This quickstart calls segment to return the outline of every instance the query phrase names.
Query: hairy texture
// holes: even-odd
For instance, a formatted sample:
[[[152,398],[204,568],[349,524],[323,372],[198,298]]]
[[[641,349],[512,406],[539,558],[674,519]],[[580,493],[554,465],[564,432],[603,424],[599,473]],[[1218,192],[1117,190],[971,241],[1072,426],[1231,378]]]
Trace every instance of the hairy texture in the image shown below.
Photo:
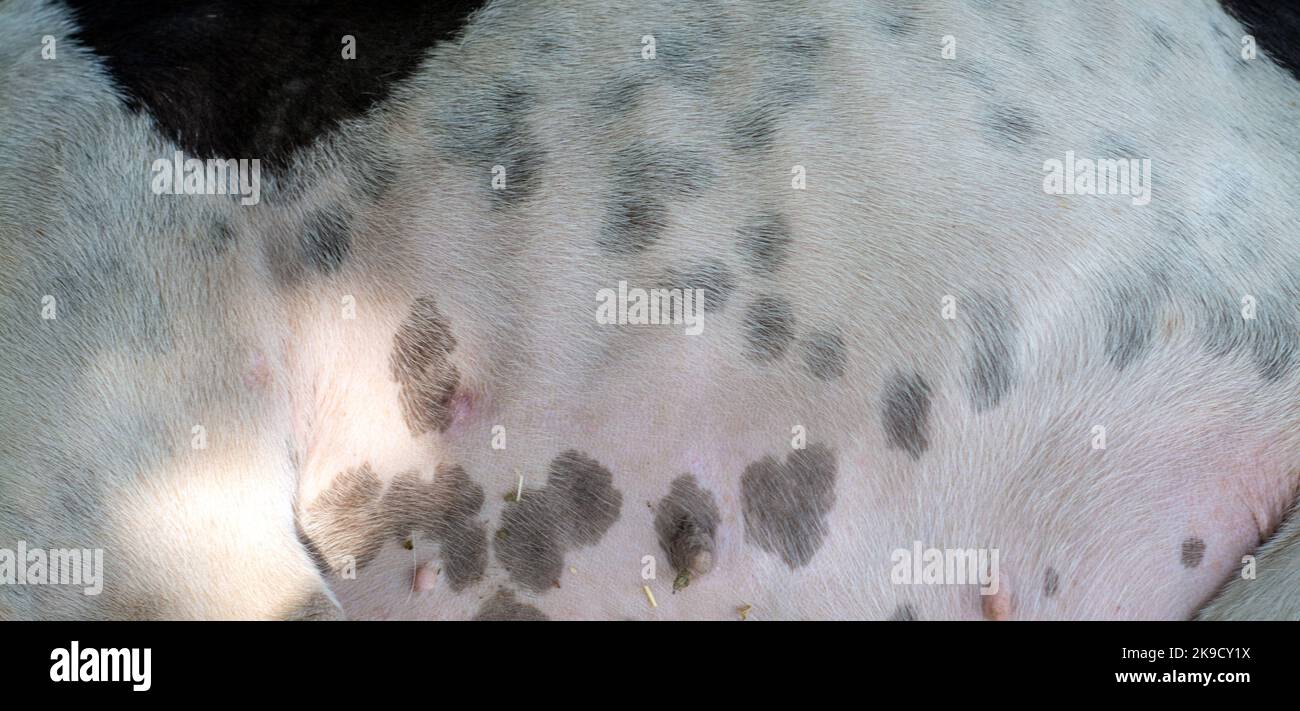
[[[1205,3],[936,2],[510,1],[374,11],[324,2],[309,18],[289,7],[132,2],[111,12],[91,2],[0,1],[0,523],[0,540],[105,550],[104,594],[86,596],[77,585],[0,585],[0,615],[15,618],[278,619],[315,608],[325,584],[350,618],[468,618],[535,603],[551,617],[772,619],[1188,618],[1223,590],[1218,614],[1286,617],[1293,562],[1285,553],[1300,461],[1300,217],[1295,65],[1285,40],[1295,14],[1249,2]],[[224,194],[155,194],[150,166],[175,154],[266,160],[257,205]],[[973,587],[896,582],[891,561],[917,544],[936,551],[1001,549],[1006,593],[987,603]],[[596,295],[621,285],[704,289],[699,333],[674,324],[615,325],[596,319]],[[1149,193],[1071,191],[1046,179],[1064,159],[1136,161]],[[671,594],[681,563],[698,572],[708,550],[713,568],[684,594]],[[1261,544],[1268,575],[1238,583],[1240,561]],[[1242,56],[1242,34],[1259,40],[1259,56]],[[213,52],[237,35],[245,53]]]
[[[721,519],[715,498],[712,493],[700,487],[695,477],[687,474],[674,479],[669,493],[657,506],[654,524],[660,547],[668,556],[674,570],[692,575],[702,575],[713,569],[716,546],[715,537]]]
[[[450,361],[450,355],[457,345],[448,324],[431,297],[419,297],[394,337],[393,351],[390,361],[391,376],[401,386],[401,408],[407,425],[414,435],[443,430],[451,423],[450,402],[459,383],[459,371]]]
[[[834,453],[824,445],[815,444],[788,454],[783,462],[769,456],[747,467],[741,479],[742,505],[745,516],[746,541],[778,556],[792,569],[807,565],[821,546],[827,533],[826,517],[835,501],[836,465]]]
[[[568,450],[556,456],[550,464],[546,486],[540,489],[525,489],[521,498],[510,504],[503,513],[495,541],[496,554],[513,581],[535,592],[541,592],[557,584],[562,573],[565,550],[596,544],[620,516],[623,499],[621,492],[614,488],[612,473],[593,459],[575,450]]]

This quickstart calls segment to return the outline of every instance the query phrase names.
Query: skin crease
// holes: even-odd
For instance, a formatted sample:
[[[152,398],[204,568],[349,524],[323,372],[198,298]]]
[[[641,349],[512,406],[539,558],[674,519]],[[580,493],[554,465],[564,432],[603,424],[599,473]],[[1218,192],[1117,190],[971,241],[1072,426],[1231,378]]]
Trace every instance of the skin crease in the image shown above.
[[[1100,7],[1048,2],[1011,10],[949,0],[901,16],[883,5],[843,1],[778,4],[493,1],[393,79],[374,103],[346,101],[337,123],[258,114],[263,136],[308,128],[312,138],[240,146],[277,157],[254,206],[221,196],[153,195],[146,167],[177,150],[174,114],[126,104],[123,74],[74,40],[77,25],[64,9],[32,0],[0,6],[0,154],[0,265],[0,540],[77,541],[102,549],[122,573],[94,600],[57,587],[0,587],[0,609],[17,618],[698,619],[914,619],[1166,619],[1294,616],[1295,521],[1287,522],[1300,474],[1300,249],[1295,78],[1267,56],[1240,59],[1241,23],[1211,3],[1164,2]],[[687,336],[681,324],[619,326],[595,318],[600,290],[661,285],[707,281],[702,334]],[[1152,197],[1044,193],[1044,164],[1067,155],[1152,159]],[[914,547],[999,552],[999,592],[984,597],[971,581],[919,585],[897,581],[897,555]],[[1241,556],[1259,551],[1264,578],[1240,580]],[[56,36],[60,58],[43,60],[30,38]],[[674,481],[698,486],[673,520]],[[44,295],[61,305],[58,319],[40,318]],[[680,534],[690,575],[671,561]],[[946,59],[939,38],[952,34],[957,54]],[[359,52],[384,40],[361,32]]]

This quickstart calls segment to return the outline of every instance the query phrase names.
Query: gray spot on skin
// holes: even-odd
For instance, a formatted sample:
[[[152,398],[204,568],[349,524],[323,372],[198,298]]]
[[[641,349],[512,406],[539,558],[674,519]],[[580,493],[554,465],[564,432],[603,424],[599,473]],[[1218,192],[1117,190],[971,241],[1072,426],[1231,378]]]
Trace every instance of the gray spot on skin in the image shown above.
[[[291,606],[279,619],[287,621],[337,621],[345,619],[342,610],[323,592],[316,592],[305,595],[302,599]]]
[[[782,215],[766,215],[747,224],[742,230],[739,243],[748,265],[756,272],[771,274],[776,272],[787,258],[789,247],[793,240],[788,222]]]
[[[448,152],[463,156],[477,179],[481,179],[491,198],[493,209],[503,209],[515,206],[533,196],[540,185],[540,172],[546,156],[527,124],[527,117],[535,108],[535,98],[514,82],[505,82],[484,92],[477,92],[468,100],[447,102],[448,110],[441,132],[446,138],[445,148]],[[498,190],[492,188],[493,168],[498,165],[505,169],[505,188]]]
[[[666,272],[663,281],[663,288],[704,289],[704,312],[711,312],[722,310],[736,285],[734,276],[724,263],[717,259],[707,259],[684,271],[671,269]]]
[[[889,34],[900,37],[908,35],[912,33],[917,29],[918,23],[916,17],[907,10],[902,10],[898,11],[891,11],[881,21],[884,28]]]
[[[827,532],[826,518],[835,501],[836,462],[834,453],[825,445],[813,444],[804,449],[791,452],[782,463],[770,455],[748,466],[741,479],[741,489],[746,541],[780,557],[792,570],[807,565],[820,548]]]
[[[477,621],[545,621],[550,619],[536,607],[519,601],[512,592],[503,589],[498,591],[494,596],[483,604],[473,619]]]
[[[1006,107],[998,107],[991,112],[987,120],[987,126],[998,143],[1010,143],[1017,146],[1025,146],[1039,134],[1036,121],[1031,113],[1026,110]]]
[[[514,582],[534,592],[542,592],[557,584],[563,569],[565,549],[595,545],[620,516],[623,495],[612,486],[612,473],[596,461],[574,450],[568,450],[555,457],[551,462],[546,486],[541,489],[526,489],[520,501],[508,503],[503,511],[495,542],[497,557]]]
[[[815,331],[804,340],[804,358],[806,366],[811,374],[823,381],[837,379],[843,376],[847,365],[847,350],[844,340],[839,334],[827,331]]]
[[[780,358],[785,352],[794,336],[794,319],[792,309],[786,300],[780,297],[762,296],[751,303],[746,313],[747,329],[748,357],[758,362],[769,362]]]
[[[1186,568],[1195,568],[1199,566],[1203,558],[1204,553],[1206,549],[1206,544],[1202,539],[1194,537],[1189,537],[1183,541],[1181,545],[1180,558],[1182,565]]]
[[[302,255],[305,262],[322,273],[331,273],[339,269],[351,248],[351,239],[348,216],[341,205],[336,204],[318,209],[308,215],[304,224],[301,242]]]
[[[1226,291],[1201,293],[1197,299],[1201,316],[1206,322],[1203,336],[1207,350],[1212,356],[1223,357],[1241,348],[1249,353],[1259,376],[1267,382],[1274,382],[1293,368],[1300,357],[1300,315],[1295,310],[1294,304],[1300,301],[1300,283],[1293,289],[1284,288],[1280,290],[1257,288],[1248,292],[1255,298],[1255,319],[1247,319],[1243,316],[1240,298],[1249,291],[1243,288],[1237,295]]]
[[[628,77],[620,77],[602,86],[593,96],[591,100],[591,106],[598,115],[597,120],[622,119],[636,109],[646,88],[644,81]]]
[[[768,149],[773,145],[781,118],[804,107],[816,94],[816,86],[819,75],[815,70],[829,48],[830,38],[818,29],[789,35],[777,41],[772,48],[775,57],[772,64],[781,68],[780,72],[768,74],[761,79],[756,93],[750,97],[744,107],[726,118],[726,140],[732,149],[738,151],[760,151]]]
[[[883,412],[883,424],[889,448],[905,450],[915,461],[929,448],[928,432],[928,416],[930,408],[931,394],[930,385],[918,374],[914,372],[906,375],[895,374],[885,386],[882,406]]]
[[[895,608],[895,610],[889,619],[892,621],[915,621],[917,617],[913,606],[909,604],[901,604]]]
[[[669,493],[657,506],[654,524],[660,546],[668,555],[673,569],[679,573],[684,571],[696,576],[705,574],[712,569],[715,547],[715,536],[721,517],[713,494],[699,485],[695,476],[686,473],[673,480]]]
[[[697,194],[714,179],[715,169],[707,157],[685,149],[648,142],[639,142],[616,152],[612,159],[611,193],[602,228],[597,237],[598,246],[609,254],[632,255],[643,251],[660,239],[668,223],[670,200],[687,198]]]
[[[656,53],[655,66],[663,71],[672,79],[687,85],[703,85],[710,81],[717,71],[721,63],[721,50],[725,45],[725,28],[721,19],[723,13],[721,7],[701,3],[700,14],[693,18],[690,24],[664,28],[649,32],[656,38]]]
[[[794,61],[802,63],[801,69],[810,69],[827,54],[830,47],[830,37],[821,29],[816,29],[788,35],[778,44],[778,50],[787,55]]]
[[[394,339],[394,348],[390,361],[390,376],[400,385],[400,403],[404,419],[413,436],[418,436],[431,431],[443,431],[451,424],[451,402],[459,383],[459,373],[448,357],[457,345],[450,328],[431,297],[421,297],[416,299],[408,316],[399,327]]]
[[[459,592],[483,578],[487,560],[487,535],[485,526],[477,518],[485,499],[482,487],[471,481],[461,466],[441,466],[431,483],[423,481],[417,472],[406,472],[396,477],[383,497],[381,507],[390,538],[404,540],[418,531],[424,533],[440,545],[440,554],[452,592]]]
[[[783,111],[781,107],[770,102],[756,101],[729,116],[726,121],[726,135],[729,146],[735,151],[755,151],[768,149],[773,145],[778,128],[778,123]]]
[[[1009,300],[1004,295],[996,298],[984,297],[975,297],[972,301],[969,311],[973,350],[969,366],[968,387],[973,406],[978,413],[995,407],[1012,385],[1015,366],[1013,343],[1018,334],[1013,310]]]
[[[349,557],[355,560],[357,570],[366,566],[377,554],[382,541],[383,530],[379,513],[379,501],[382,484],[368,464],[347,470],[336,476],[328,489],[319,494],[301,517],[301,532],[328,569],[337,574],[348,568]]]
[[[620,516],[622,494],[612,487],[612,473],[593,459],[573,450],[569,450],[560,454],[551,462],[547,488],[553,489],[562,519],[567,519],[568,542],[572,546],[577,547],[595,544]]]
[[[1115,279],[1108,295],[1107,326],[1105,337],[1105,352],[1108,359],[1118,370],[1123,370],[1147,352],[1154,338],[1161,309],[1169,297],[1167,285],[1162,275],[1154,274],[1145,277],[1134,275],[1121,275]]]
[[[1055,596],[1059,590],[1059,573],[1053,568],[1049,567],[1046,572],[1044,583],[1044,597],[1051,598]]]
[[[497,557],[514,582],[536,592],[545,591],[557,583],[563,571],[564,551],[564,539],[557,508],[548,491],[543,489],[525,489],[520,501],[508,504],[503,510],[494,545]]]

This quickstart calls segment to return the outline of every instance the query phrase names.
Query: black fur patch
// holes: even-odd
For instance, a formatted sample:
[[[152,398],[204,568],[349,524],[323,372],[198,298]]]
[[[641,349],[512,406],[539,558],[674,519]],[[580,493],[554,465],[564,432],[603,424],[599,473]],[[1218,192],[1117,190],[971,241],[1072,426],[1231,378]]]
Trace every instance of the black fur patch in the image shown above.
[[[1255,38],[1258,47],[1278,65],[1290,71],[1295,79],[1300,80],[1300,5],[1284,2],[1274,2],[1270,0],[1220,0],[1221,4],[1228,13],[1240,21]],[[1236,42],[1241,38],[1233,38]]]
[[[412,75],[428,48],[460,33],[470,14],[484,4],[483,0],[447,0],[435,3],[395,3],[378,12],[374,7],[345,0],[321,0],[306,7],[293,3],[250,3],[237,0],[207,0],[201,3],[177,3],[164,0],[65,0],[76,12],[79,28],[76,38],[103,58],[116,83],[125,91],[131,110],[150,112],[164,134],[194,156],[262,159],[267,170],[283,165],[288,156],[347,118],[357,116],[388,96],[391,86]],[[356,39],[356,59],[343,59],[343,37],[348,34]]]
[[[746,541],[780,557],[792,569],[807,565],[822,545],[827,532],[826,518],[835,502],[836,456],[830,448],[820,444],[811,444],[807,448],[790,452],[783,463],[770,455],[748,466],[741,479],[742,506],[744,514]]]

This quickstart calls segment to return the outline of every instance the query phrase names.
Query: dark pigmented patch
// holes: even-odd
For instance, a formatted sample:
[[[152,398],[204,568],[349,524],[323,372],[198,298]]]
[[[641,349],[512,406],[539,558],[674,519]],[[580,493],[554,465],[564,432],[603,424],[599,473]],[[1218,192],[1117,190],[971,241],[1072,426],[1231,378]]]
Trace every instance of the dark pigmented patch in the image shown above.
[[[394,348],[390,361],[390,376],[400,385],[400,400],[403,417],[412,434],[417,436],[432,431],[443,431],[449,426],[451,418],[451,401],[459,384],[459,371],[451,362],[449,356],[456,346],[449,324],[439,311],[433,297],[420,297],[415,300],[409,314],[399,327],[394,339]]]
[[[805,364],[811,374],[823,381],[838,379],[843,376],[847,365],[847,349],[844,340],[838,333],[818,330],[810,334],[803,342]]]
[[[668,494],[657,506],[654,524],[660,546],[668,554],[670,563],[675,571],[695,576],[702,575],[712,570],[716,546],[715,537],[721,518],[713,493],[699,486],[696,476],[684,473],[673,481]]]
[[[1040,132],[1033,114],[1025,109],[1006,107],[997,107],[990,112],[986,124],[994,138],[1001,143],[1008,143],[1018,146],[1024,146],[1031,142]]]
[[[1043,593],[1046,598],[1053,598],[1058,593],[1060,581],[1058,572],[1050,566],[1045,573]]]
[[[704,289],[704,310],[709,313],[722,309],[736,286],[735,278],[724,262],[717,259],[707,259],[685,270],[668,269],[663,280],[663,288]]]
[[[349,568],[349,563],[354,561],[356,570],[365,567],[377,554],[382,543],[382,525],[379,513],[379,502],[382,483],[367,463],[359,467],[347,470],[336,476],[328,489],[319,494],[300,518],[301,532],[327,569],[337,574]]]
[[[609,116],[616,118],[622,118],[635,109],[646,89],[644,80],[631,77],[623,76],[605,84],[592,96],[591,103],[592,108],[602,117]]]
[[[470,480],[463,467],[443,465],[431,482],[426,482],[414,471],[401,474],[394,479],[382,499],[380,506],[390,539],[405,540],[417,532],[422,532],[440,545],[440,553],[451,589],[456,593],[477,582],[483,577],[487,560],[487,535],[485,526],[477,517],[485,499],[482,487]]]
[[[749,223],[742,229],[739,241],[740,246],[747,263],[754,271],[768,274],[775,273],[786,260],[790,245],[793,241],[788,220],[780,215],[765,215]]]
[[[448,103],[440,128],[445,140],[445,151],[462,157],[491,196],[493,209],[503,209],[515,206],[532,197],[541,185],[541,172],[545,159],[545,153],[527,122],[528,116],[536,110],[536,98],[515,81],[503,81]],[[504,169],[504,187],[494,188],[493,182],[497,165]]]
[[[612,486],[612,474],[595,460],[575,450],[568,450],[556,456],[551,462],[546,485],[540,489],[526,489],[519,501],[508,503],[503,511],[494,544],[498,559],[516,583],[535,592],[543,592],[557,583],[562,573],[565,549],[594,545],[620,516],[623,495]]]
[[[889,448],[905,450],[915,461],[929,446],[929,423],[928,418],[931,400],[931,387],[918,373],[912,372],[907,374],[895,374],[885,386],[882,402],[883,424]]]
[[[295,3],[248,3],[241,0],[206,0],[201,3],[176,3],[163,0],[131,0],[117,4],[91,0],[67,0],[76,15],[76,41],[98,55],[132,111],[148,111],[162,133],[190,154],[206,158],[259,158],[269,171],[285,165],[292,152],[307,146],[345,119],[360,115],[389,96],[391,88],[416,72],[429,48],[458,35],[484,0],[445,0],[435,3],[397,3],[378,13],[373,8],[346,0],[315,0],[307,14]],[[350,35],[356,39],[356,58],[344,59],[342,37]],[[241,37],[239,54],[227,51],[230,37]]]
[[[550,619],[536,607],[519,601],[513,593],[504,589],[498,591],[495,595],[483,604],[473,619],[477,621],[545,621]]]
[[[538,593],[549,589],[561,576],[563,569],[565,539],[557,508],[548,491],[541,489],[525,489],[520,500],[507,505],[501,515],[500,526],[496,533],[494,544],[497,557],[514,582]]]
[[[1279,3],[1266,0],[1220,0],[1220,4],[1232,16],[1240,21],[1255,39],[1257,44],[1269,58],[1292,74],[1295,79],[1300,80],[1300,7],[1290,3]],[[1216,26],[1216,32],[1226,37],[1226,32]],[[1239,46],[1234,46],[1233,51],[1239,50]]]
[[[1201,333],[1207,350],[1214,357],[1223,357],[1239,349],[1248,353],[1259,376],[1265,381],[1274,382],[1292,369],[1300,358],[1300,314],[1296,313],[1293,306],[1300,298],[1300,276],[1292,288],[1255,290],[1255,319],[1246,319],[1243,314],[1243,304],[1228,291],[1206,292],[1199,295],[1197,300],[1201,316],[1207,324]]]
[[[344,619],[343,611],[323,592],[315,592],[306,595],[300,600],[291,605],[288,610],[277,619],[288,621],[338,621]]]
[[[748,466],[741,479],[742,506],[744,514],[746,541],[780,557],[792,570],[808,564],[821,546],[827,533],[826,518],[835,501],[836,457],[826,445],[812,444],[805,449],[790,452],[783,463],[770,455]]]
[[[891,621],[916,621],[917,617],[913,605],[905,603],[897,606],[889,619]]]
[[[1105,339],[1105,355],[1116,369],[1123,370],[1138,359],[1148,351],[1154,339],[1161,309],[1170,296],[1167,283],[1162,275],[1121,275],[1110,286],[1106,310],[1107,324]]]
[[[882,26],[889,34],[900,37],[914,33],[919,25],[917,18],[910,10],[903,9],[887,12],[885,16],[881,21]]]
[[[746,316],[747,326],[747,355],[752,359],[759,362],[768,362],[778,359],[784,354],[793,338],[794,332],[794,320],[793,311],[788,301],[779,297],[761,296],[749,305]]]
[[[1181,543],[1180,558],[1182,565],[1186,568],[1195,568],[1199,566],[1202,561],[1206,548],[1206,544],[1202,539],[1195,537],[1189,537]]]
[[[568,542],[575,547],[595,544],[619,517],[623,495],[612,486],[612,473],[593,459],[573,450],[569,450],[560,454],[551,462],[547,486],[552,488],[559,504],[561,517],[567,520]]]
[[[754,101],[727,117],[725,124],[728,144],[735,151],[755,151],[768,149],[773,145],[778,131],[778,125],[784,109],[780,105],[765,101]]]
[[[979,296],[972,299],[969,311],[969,319],[973,348],[968,370],[967,386],[975,411],[983,412],[996,406],[1013,384],[1016,363],[1013,349],[1018,330],[1015,321],[1016,317],[1010,302],[1005,296],[993,297]]]
[[[651,142],[638,142],[617,151],[612,158],[610,195],[602,227],[597,237],[598,247],[611,254],[630,255],[642,252],[660,239],[668,224],[669,202],[694,196],[714,179],[715,168],[706,157],[690,150]]]
[[[335,204],[314,211],[308,215],[304,223],[301,244],[303,258],[305,262],[323,273],[332,273],[340,267],[351,248],[351,237],[348,217],[341,205]]]

